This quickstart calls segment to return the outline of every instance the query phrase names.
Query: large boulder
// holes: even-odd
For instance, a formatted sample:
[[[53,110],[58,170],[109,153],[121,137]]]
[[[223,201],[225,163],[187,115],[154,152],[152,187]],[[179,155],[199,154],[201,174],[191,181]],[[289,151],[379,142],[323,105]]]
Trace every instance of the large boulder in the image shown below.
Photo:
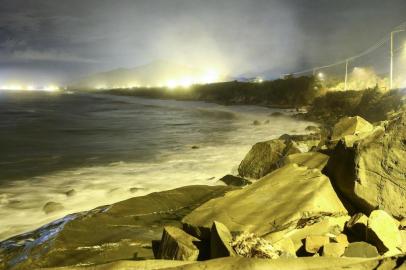
[[[384,211],[380,210],[374,210],[369,217],[368,222],[367,241],[375,245],[380,253],[384,253],[389,251],[389,253],[395,255],[400,252],[397,248],[402,246],[402,238],[401,234],[399,230],[399,222],[391,217],[389,214]]]
[[[314,253],[318,253],[319,250],[324,246],[329,243],[329,239],[330,240],[328,236],[314,235],[310,235],[306,237],[305,242],[305,248],[306,252],[314,254]]]
[[[107,206],[100,207],[91,211],[73,214],[51,223],[31,232],[0,242],[0,270],[2,262],[6,270],[14,265],[14,269],[29,269],[72,265],[79,264],[97,264],[119,260],[141,260],[154,258],[152,240],[159,240],[164,226],[181,227],[180,219],[198,206],[211,199],[222,195],[233,188],[225,186],[189,186],[167,191],[154,193],[145,196],[133,198]]]
[[[399,229],[399,222],[383,210],[373,210],[369,217],[361,213],[354,214],[346,224],[346,229],[352,241],[364,241],[373,245],[377,248],[379,253],[387,255],[396,255],[401,252],[402,240],[401,232]]]
[[[302,152],[307,152],[311,150],[313,148],[318,147],[323,139],[323,137],[321,133],[315,133],[311,134],[298,134],[292,135],[288,134],[284,134],[279,137],[280,140],[283,140],[293,142],[298,149]]]
[[[296,250],[302,249],[303,243],[306,237],[311,236],[328,236],[333,239],[335,239],[343,232],[346,222],[351,218],[347,215],[335,214],[319,214],[321,215],[312,216],[308,218],[303,218],[292,228],[287,229],[272,233],[266,236],[271,242],[278,241],[278,239],[283,238],[289,237],[293,242],[295,246]]]
[[[366,133],[372,131],[373,129],[373,125],[361,117],[357,116],[353,116],[355,117],[345,117],[339,120],[339,122],[334,126],[331,139],[334,141],[337,141],[349,135],[353,135],[355,136],[362,133]]]
[[[54,212],[59,211],[64,209],[63,205],[61,203],[53,202],[47,202],[43,207],[43,211],[47,214],[53,213]]]
[[[200,240],[188,234],[182,230],[176,227],[170,226],[166,226],[164,229],[157,256],[157,259],[177,260],[192,261],[197,261],[199,254],[199,250],[198,245]]]
[[[323,250],[322,255],[325,257],[340,257],[344,254],[345,250],[348,245],[347,245],[343,243],[328,243],[323,246]]]
[[[276,139],[277,140],[272,140],[255,144],[242,161],[239,166],[238,171],[241,177],[258,179],[262,177],[281,166],[280,162],[282,158],[290,154],[296,153],[300,153],[300,151],[293,143],[289,141]]]
[[[406,112],[402,112],[392,120],[384,123],[379,127],[370,132],[365,134],[358,140],[349,140],[343,139],[339,142],[331,155],[326,168],[326,172],[332,181],[339,193],[361,211],[367,214],[375,209],[381,209],[386,211],[395,217],[399,218],[406,217],[406,146]]]
[[[332,238],[333,242],[338,243],[340,243],[346,246],[348,246],[349,243],[348,238],[346,234],[342,234],[342,233],[338,235],[337,235]]]
[[[229,186],[243,187],[244,186],[251,184],[251,181],[245,179],[237,176],[231,175],[227,175],[218,180],[224,183]]]
[[[347,247],[343,255],[344,257],[373,258],[380,256],[376,247],[368,243],[364,242],[351,242]]]
[[[323,217],[334,218],[346,217],[347,211],[337,196],[328,178],[316,169],[311,170],[294,164],[289,164],[271,173],[244,189],[229,192],[223,197],[210,200],[193,211],[182,220],[185,229],[193,235],[202,239],[208,239],[210,234],[210,227],[215,220],[224,224],[233,232],[250,232],[275,242],[283,238],[284,233],[298,228],[302,228],[307,224],[315,223]],[[280,239],[271,238],[272,234],[278,232]],[[346,220],[342,220],[342,226]]]
[[[232,247],[231,248],[231,243],[233,239],[231,233],[225,225],[219,222],[215,221],[212,226],[211,230],[210,247],[210,258],[216,258],[234,256],[236,255]]]
[[[286,238],[282,238],[282,239],[278,241],[273,243],[273,245],[276,249],[284,252],[285,253],[285,257],[296,257],[296,252],[301,248],[301,244],[300,246],[295,246],[295,244],[292,240],[291,238],[287,237]]]

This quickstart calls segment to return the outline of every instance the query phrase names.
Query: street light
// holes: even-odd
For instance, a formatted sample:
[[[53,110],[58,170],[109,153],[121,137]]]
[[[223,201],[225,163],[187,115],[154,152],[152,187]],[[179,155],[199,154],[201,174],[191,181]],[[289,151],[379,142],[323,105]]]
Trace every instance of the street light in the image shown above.
[[[400,30],[396,30],[391,32],[391,36],[390,53],[391,60],[390,58],[390,89],[393,89],[393,80],[394,62],[394,35],[397,33],[405,31],[406,30],[402,29]]]
[[[348,90],[348,69],[349,59],[346,60],[345,73],[345,80],[344,89],[345,91]]]

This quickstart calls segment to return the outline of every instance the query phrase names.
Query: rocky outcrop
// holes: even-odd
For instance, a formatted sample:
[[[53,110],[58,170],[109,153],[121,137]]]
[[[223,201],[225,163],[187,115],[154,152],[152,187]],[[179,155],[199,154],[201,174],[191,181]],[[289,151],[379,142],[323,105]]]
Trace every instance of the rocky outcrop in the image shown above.
[[[308,126],[304,129],[307,131],[309,131],[315,133],[320,133],[321,131],[321,129],[319,127],[311,125]]]
[[[348,245],[347,245],[343,243],[328,243],[323,246],[323,251],[322,256],[327,257],[336,257],[336,258],[340,257],[344,254],[345,250]]]
[[[64,209],[63,205],[61,203],[53,202],[47,202],[43,207],[43,211],[47,214],[49,214],[53,212],[59,211]]]
[[[329,237],[320,235],[310,235],[305,238],[305,248],[306,252],[311,253],[313,254],[318,253],[319,250],[327,244],[328,244],[330,240]]]
[[[283,251],[277,249],[268,241],[251,233],[242,233],[237,236],[231,244],[237,255],[242,257],[251,258],[256,258],[277,259],[283,254]]]
[[[332,141],[337,141],[349,135],[356,136],[362,133],[367,133],[372,131],[374,126],[367,121],[361,117],[357,116],[353,116],[355,117],[345,117],[339,120],[339,122],[335,124],[334,128],[333,129],[332,138],[331,136]]]
[[[199,245],[200,240],[186,233],[182,230],[176,227],[166,226],[163,231],[162,237],[157,255],[157,259],[177,260],[192,261],[197,261],[199,254],[198,243]]]
[[[293,135],[285,134],[279,137],[279,139],[294,143],[297,148],[302,152],[307,152],[319,146],[322,140],[323,140],[322,135],[320,132],[316,132],[318,133]]]
[[[227,175],[223,177],[218,181],[224,182],[226,185],[233,186],[242,187],[251,184],[251,181],[245,179],[237,176],[229,175]]]
[[[292,154],[284,158],[282,162],[283,165],[295,163],[299,165],[300,166],[304,166],[311,169],[316,169],[323,170],[324,168],[327,164],[329,158],[330,157],[326,155],[318,152],[306,152],[308,153],[304,153]]]
[[[343,255],[344,257],[348,257],[369,258],[374,258],[380,256],[376,247],[368,243],[364,242],[354,242],[349,244],[345,251]]]
[[[231,233],[225,225],[219,222],[215,221],[214,221],[211,229],[210,248],[210,258],[215,258],[235,256],[236,255],[234,250],[231,246],[231,243],[233,239]]]
[[[239,175],[243,177],[258,179],[262,177],[276,169],[281,167],[285,164],[284,160],[287,156],[298,153],[305,153],[318,146],[321,141],[321,134],[292,135],[285,134],[276,139],[255,144],[242,161],[238,169]]]
[[[0,242],[0,262],[4,264],[3,270],[14,266],[14,269],[32,269],[36,267],[50,267],[80,264],[97,264],[121,260],[141,260],[154,258],[152,240],[161,239],[161,234],[164,226],[181,227],[180,219],[184,216],[203,203],[211,199],[222,195],[233,188],[225,186],[189,186],[167,191],[154,193],[145,196],[132,198],[109,206],[102,207],[86,212],[73,214],[44,226],[35,231]]]
[[[340,243],[346,246],[348,246],[349,243],[348,238],[346,234],[341,233],[341,234],[334,236],[332,240],[334,241],[332,242]]]
[[[361,211],[367,213],[375,209],[383,209],[395,217],[401,218],[406,216],[406,154],[406,111],[396,116],[390,121],[384,122],[380,128],[376,128],[368,133],[366,133],[357,140],[352,139],[348,141],[344,138],[338,143],[329,160],[326,169],[327,174],[333,182],[339,193]],[[366,130],[370,130],[368,124]]]
[[[262,142],[255,144],[249,152],[245,157],[239,166],[238,171],[240,176],[242,177],[258,179],[264,176],[274,170],[280,167],[280,162],[282,158],[290,154],[296,153],[300,153],[300,151],[292,142],[284,140],[269,140],[271,141]]]
[[[211,225],[215,221],[219,221],[235,232],[242,231],[254,233],[267,239],[272,238],[273,243],[282,238],[285,233],[304,228],[308,224],[314,224],[326,217],[331,219],[345,217],[341,222],[343,226],[347,212],[331,186],[329,179],[316,169],[311,170],[304,167],[300,167],[295,164],[289,164],[275,171],[243,189],[230,192],[223,197],[211,200],[196,209],[185,217],[182,221],[186,230],[193,235],[201,239],[208,239]],[[324,228],[330,228],[330,223],[326,219]],[[303,239],[299,232],[295,231],[299,238]]]
[[[71,189],[67,191],[66,190],[65,194],[67,197],[71,197],[75,195],[76,194],[76,190],[75,189]]]
[[[298,248],[292,240],[291,238],[287,237],[285,238],[283,238],[278,241],[273,243],[273,246],[278,250],[280,250],[284,252],[285,257],[295,258],[296,257],[296,253],[298,249]]]
[[[346,224],[346,232],[350,237],[350,242],[355,242],[360,241],[367,242],[377,248],[378,252],[382,255],[389,256],[397,255],[402,253],[402,232],[400,229],[399,222],[383,210],[373,210],[369,217],[361,213],[355,214]]]
[[[384,211],[380,210],[374,210],[369,217],[368,222],[367,241],[375,245],[380,253],[390,252],[388,254],[395,255],[401,252],[397,249],[402,245],[402,238],[401,234],[399,230],[399,222],[391,217],[389,214]]]

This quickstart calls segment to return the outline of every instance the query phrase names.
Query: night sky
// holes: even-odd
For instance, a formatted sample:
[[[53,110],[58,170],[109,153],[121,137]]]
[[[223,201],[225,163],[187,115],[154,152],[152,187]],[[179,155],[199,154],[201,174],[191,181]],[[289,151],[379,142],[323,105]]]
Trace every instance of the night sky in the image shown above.
[[[0,0],[0,80],[22,77],[38,81],[52,80],[62,82],[90,73],[122,67],[133,67],[157,60],[168,60],[195,66],[217,66],[233,75],[261,73],[271,77],[313,66],[327,64],[357,53],[378,41],[393,28],[406,20],[406,0],[221,0],[30,0]]]

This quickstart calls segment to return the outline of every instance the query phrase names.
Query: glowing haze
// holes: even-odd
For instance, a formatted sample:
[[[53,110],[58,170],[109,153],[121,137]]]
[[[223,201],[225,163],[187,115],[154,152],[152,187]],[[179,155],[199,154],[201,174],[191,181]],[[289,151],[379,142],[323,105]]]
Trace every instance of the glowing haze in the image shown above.
[[[122,68],[134,68],[158,60],[165,60],[203,70],[202,76],[216,76],[221,73],[233,76],[262,76],[268,78],[278,77],[282,74],[335,61],[361,51],[381,38],[390,29],[405,20],[406,0],[344,0],[336,1],[314,0],[164,0],[0,0],[0,85],[22,85],[40,87],[57,84],[62,85],[94,73]],[[167,80],[162,83],[168,86],[187,85],[204,79],[186,76],[175,81]]]

